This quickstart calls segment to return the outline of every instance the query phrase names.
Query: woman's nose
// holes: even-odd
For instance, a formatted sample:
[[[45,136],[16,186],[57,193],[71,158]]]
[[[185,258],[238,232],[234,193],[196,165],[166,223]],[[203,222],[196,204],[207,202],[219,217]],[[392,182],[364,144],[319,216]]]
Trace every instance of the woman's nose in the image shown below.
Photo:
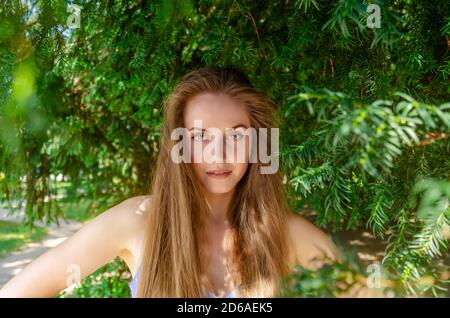
[[[222,163],[226,161],[226,152],[225,138],[223,138],[223,135],[215,135],[213,141],[214,145],[213,149],[211,153],[213,163]]]

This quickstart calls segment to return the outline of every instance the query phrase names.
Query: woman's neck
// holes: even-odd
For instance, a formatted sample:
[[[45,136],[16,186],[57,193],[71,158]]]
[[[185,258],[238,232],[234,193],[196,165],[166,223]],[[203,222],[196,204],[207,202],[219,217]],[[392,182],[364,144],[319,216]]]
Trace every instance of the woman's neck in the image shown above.
[[[227,193],[217,194],[205,192],[205,197],[210,208],[210,213],[206,223],[205,231],[206,237],[201,243],[202,249],[204,253],[201,259],[207,278],[206,289],[212,291],[216,290],[231,289],[233,285],[229,280],[231,279],[227,269],[230,250],[228,244],[227,235],[229,228],[228,216],[232,199],[234,194],[234,190]],[[221,281],[217,276],[217,272],[221,276],[225,277],[225,281]],[[219,293],[215,292],[216,296]]]
[[[220,225],[218,224],[226,224],[228,219],[228,215],[230,207],[230,204],[234,194],[234,190],[227,193],[219,193],[221,194],[205,192],[205,197],[210,208],[211,213],[209,218],[208,223]]]

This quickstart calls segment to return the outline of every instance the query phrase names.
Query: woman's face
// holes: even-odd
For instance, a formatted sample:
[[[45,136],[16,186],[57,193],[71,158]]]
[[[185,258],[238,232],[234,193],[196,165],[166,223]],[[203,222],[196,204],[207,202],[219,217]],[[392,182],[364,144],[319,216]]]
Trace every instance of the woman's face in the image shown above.
[[[233,190],[245,173],[248,166],[249,152],[249,144],[251,140],[251,134],[247,130],[250,126],[250,119],[243,105],[239,104],[226,94],[202,93],[189,98],[184,113],[184,125],[189,131],[189,136],[191,144],[190,156],[194,171],[206,191],[213,194],[227,193]]]

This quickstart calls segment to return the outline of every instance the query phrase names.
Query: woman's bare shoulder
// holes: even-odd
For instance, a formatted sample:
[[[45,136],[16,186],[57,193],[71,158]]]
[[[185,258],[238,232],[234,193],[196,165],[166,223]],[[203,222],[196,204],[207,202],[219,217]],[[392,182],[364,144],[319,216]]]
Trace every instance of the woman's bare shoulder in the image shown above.
[[[144,241],[144,237],[150,206],[152,199],[152,195],[140,195],[131,197],[114,206],[112,209],[116,215],[115,223],[120,224],[124,231],[121,231],[123,236],[122,239],[124,248],[123,248],[118,256],[124,260],[132,273],[135,273],[140,260],[142,247]]]
[[[125,200],[120,204],[123,206],[122,211],[126,216],[128,218],[132,221],[139,223],[141,223],[144,218],[148,215],[148,210],[150,206],[152,195],[141,195],[139,196],[134,196]]]
[[[309,221],[295,212],[290,212],[288,219],[288,223],[290,244],[290,248],[293,258],[292,262],[303,266],[310,269],[315,269],[319,268],[328,260],[334,261],[340,259],[340,253],[335,245],[325,232]]]
[[[141,232],[145,226],[151,202],[151,195],[142,195],[140,196],[134,196],[127,199],[120,203],[116,206],[117,212],[118,221],[130,231],[128,231],[133,237],[133,235]]]
[[[146,218],[148,214],[147,212],[150,205],[151,199],[151,195],[143,195],[139,196],[134,196],[126,199],[122,201],[101,213],[102,218],[111,218],[115,222],[123,227],[127,229],[135,229],[140,226]]]

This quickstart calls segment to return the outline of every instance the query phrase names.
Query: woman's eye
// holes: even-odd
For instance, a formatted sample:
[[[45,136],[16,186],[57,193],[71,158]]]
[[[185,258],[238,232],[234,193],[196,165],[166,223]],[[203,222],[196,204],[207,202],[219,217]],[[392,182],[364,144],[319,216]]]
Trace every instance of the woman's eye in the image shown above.
[[[198,142],[208,140],[207,136],[206,135],[202,133],[200,133],[193,135],[191,138],[195,141],[200,141]]]
[[[233,140],[239,140],[243,138],[244,137],[243,134],[239,133],[232,133],[228,135],[229,138]]]

